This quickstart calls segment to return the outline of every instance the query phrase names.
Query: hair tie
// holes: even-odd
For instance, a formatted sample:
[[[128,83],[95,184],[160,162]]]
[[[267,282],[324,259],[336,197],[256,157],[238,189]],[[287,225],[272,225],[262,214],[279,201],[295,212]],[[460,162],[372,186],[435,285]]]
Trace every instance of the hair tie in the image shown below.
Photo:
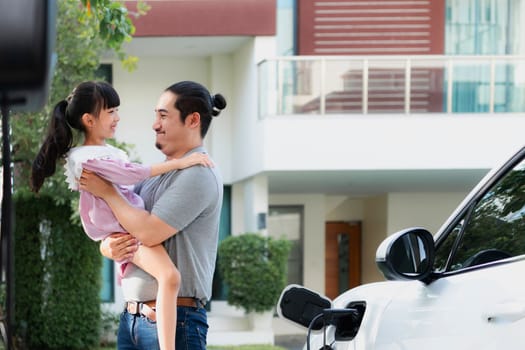
[[[66,97],[65,101],[69,104],[73,98],[76,90],[76,88]]]
[[[215,106],[211,109],[213,109],[213,111],[217,112],[217,113],[221,111],[221,109],[220,109]]]

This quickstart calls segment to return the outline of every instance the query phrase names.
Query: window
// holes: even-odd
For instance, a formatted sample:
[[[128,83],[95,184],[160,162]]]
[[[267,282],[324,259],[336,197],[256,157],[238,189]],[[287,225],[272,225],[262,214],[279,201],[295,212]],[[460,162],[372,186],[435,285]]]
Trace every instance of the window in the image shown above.
[[[303,206],[284,206],[272,205],[269,207],[268,226],[268,235],[276,239],[285,238],[291,242],[292,246],[288,260],[288,275],[287,284],[302,284],[303,280],[303,232],[304,210]]]
[[[521,21],[520,14],[524,5],[520,1],[510,0],[447,0],[446,9],[446,15],[445,54],[450,55],[520,55],[523,51],[520,36]],[[456,79],[454,83],[453,104],[452,108],[454,112],[485,112],[489,111],[490,67],[470,63],[454,68],[454,75]],[[524,103],[522,93],[515,94],[511,92],[521,83],[521,78],[512,65],[497,64],[495,74],[496,84],[494,88],[495,110],[500,112],[513,111]]]
[[[104,257],[103,256],[102,277],[102,286],[100,296],[102,302],[114,302],[114,262],[111,260]]]
[[[507,258],[525,254],[525,160],[524,159],[489,189],[483,197],[475,203],[441,244],[437,250],[436,263],[438,270],[444,270],[447,265],[449,271],[457,270]]]
[[[296,7],[295,0],[277,0],[277,27],[276,31],[277,49],[277,55],[282,56],[295,55],[296,51],[295,44],[295,37]]]
[[[221,213],[219,231],[219,243],[226,238],[231,235],[231,186],[224,186],[223,196],[223,200]],[[213,279],[212,290],[212,294],[213,300],[227,300],[227,289],[216,267]]]

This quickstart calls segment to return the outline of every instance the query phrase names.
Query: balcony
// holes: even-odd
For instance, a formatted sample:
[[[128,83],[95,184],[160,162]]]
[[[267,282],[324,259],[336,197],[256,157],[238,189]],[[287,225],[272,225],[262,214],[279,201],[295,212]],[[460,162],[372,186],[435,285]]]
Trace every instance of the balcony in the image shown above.
[[[264,60],[258,64],[259,104],[259,118],[263,119],[271,116],[294,115],[356,115],[379,114],[459,114],[478,113],[495,114],[504,113],[508,114],[525,112],[525,56],[428,56],[331,56],[327,57],[313,56],[290,56]]]

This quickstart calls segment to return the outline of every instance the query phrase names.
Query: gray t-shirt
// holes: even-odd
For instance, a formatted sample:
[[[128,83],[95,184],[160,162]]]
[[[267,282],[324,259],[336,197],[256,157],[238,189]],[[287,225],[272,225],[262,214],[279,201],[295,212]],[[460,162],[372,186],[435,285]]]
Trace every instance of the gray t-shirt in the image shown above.
[[[136,186],[135,190],[143,199],[145,203],[145,208],[171,226],[177,229],[177,233],[164,242],[169,255],[181,273],[181,284],[179,296],[184,297],[193,297],[203,300],[210,300],[217,252],[219,224],[223,193],[223,183],[217,167],[192,166],[188,168],[167,173],[147,180]],[[134,265],[129,264],[122,279],[122,287],[124,299],[128,301],[146,301],[156,299],[157,285],[153,277]],[[203,147],[197,147],[186,154],[188,155],[194,152],[206,152]]]

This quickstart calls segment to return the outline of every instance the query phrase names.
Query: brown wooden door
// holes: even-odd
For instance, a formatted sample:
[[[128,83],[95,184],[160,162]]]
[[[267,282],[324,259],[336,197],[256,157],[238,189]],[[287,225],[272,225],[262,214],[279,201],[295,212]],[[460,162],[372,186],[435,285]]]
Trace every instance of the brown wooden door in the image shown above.
[[[359,222],[327,222],[325,229],[326,234],[325,241],[325,295],[330,298],[334,298],[343,292],[360,284],[361,256],[361,227]]]

